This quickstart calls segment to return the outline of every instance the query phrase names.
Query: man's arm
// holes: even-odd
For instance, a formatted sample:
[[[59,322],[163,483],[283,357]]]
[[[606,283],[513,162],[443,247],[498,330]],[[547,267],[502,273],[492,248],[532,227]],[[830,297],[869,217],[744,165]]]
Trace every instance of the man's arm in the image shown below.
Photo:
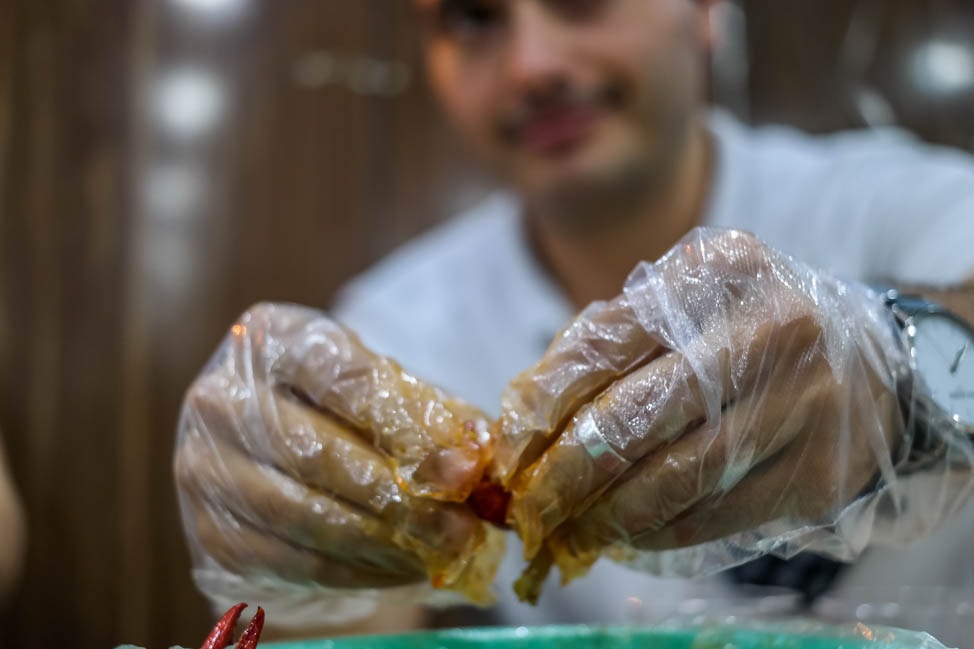
[[[9,472],[1,438],[0,441],[0,606],[9,599],[21,570],[26,543],[26,535],[24,515]]]

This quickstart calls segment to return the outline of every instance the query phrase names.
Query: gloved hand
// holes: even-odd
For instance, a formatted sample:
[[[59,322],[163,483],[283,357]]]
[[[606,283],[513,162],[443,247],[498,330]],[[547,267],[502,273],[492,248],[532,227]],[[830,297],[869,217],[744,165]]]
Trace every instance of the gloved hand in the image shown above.
[[[240,318],[210,364],[188,391],[180,420],[174,466],[186,534],[194,557],[196,582],[218,607],[246,596],[254,597],[283,624],[300,624],[302,614],[317,624],[365,615],[379,599],[416,603],[436,598],[429,586],[458,593],[478,603],[490,600],[489,586],[502,552],[503,536],[479,519],[464,502],[481,479],[488,457],[487,421],[483,413],[406,374],[395,362],[367,351],[353,334],[316,311],[296,306],[264,304],[253,308]]]
[[[536,561],[519,590],[531,599],[551,559],[558,563],[564,580],[583,572],[603,552],[630,562],[642,551],[668,550],[733,539],[678,566],[672,572],[695,575],[728,567],[812,528],[830,530],[842,511],[880,475],[892,479],[894,458],[904,431],[896,384],[906,371],[906,359],[883,302],[865,287],[842,283],[775,251],[749,233],[702,229],[694,231],[655,264],[643,263],[629,276],[623,294],[611,301],[593,304],[556,338],[539,363],[515,379],[504,394],[502,415],[497,427],[494,476],[514,493],[509,519],[524,541],[526,557]]]

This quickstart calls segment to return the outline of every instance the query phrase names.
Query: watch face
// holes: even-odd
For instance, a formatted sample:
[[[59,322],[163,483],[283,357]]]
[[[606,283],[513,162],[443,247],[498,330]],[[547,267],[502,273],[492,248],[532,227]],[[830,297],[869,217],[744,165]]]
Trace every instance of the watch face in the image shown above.
[[[938,406],[959,422],[969,426],[974,425],[974,335],[961,323],[949,316],[938,314],[924,314],[916,317],[907,332],[913,338],[913,352],[915,368],[926,384],[931,396]]]

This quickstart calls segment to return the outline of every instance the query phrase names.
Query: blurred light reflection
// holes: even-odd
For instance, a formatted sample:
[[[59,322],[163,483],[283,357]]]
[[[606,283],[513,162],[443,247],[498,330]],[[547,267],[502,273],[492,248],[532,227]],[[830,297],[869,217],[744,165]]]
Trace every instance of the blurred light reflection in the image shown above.
[[[202,69],[194,67],[171,69],[157,81],[153,94],[154,111],[159,124],[167,134],[180,139],[190,139],[200,137],[212,129],[221,118],[224,108],[224,87],[218,78]]]
[[[224,19],[237,17],[245,12],[249,4],[249,0],[172,0],[172,2],[180,7],[207,17]]]
[[[938,39],[923,44],[917,49],[912,58],[911,70],[914,82],[921,91],[936,96],[944,96],[956,94],[970,89],[974,84],[974,52],[969,44],[961,41]]]
[[[142,190],[145,207],[149,215],[153,218],[168,222],[178,222],[186,219],[198,212],[202,202],[204,191],[202,172],[196,165],[181,163],[159,163],[150,168],[144,179]]]
[[[314,51],[303,54],[295,60],[291,67],[291,77],[297,85],[312,89],[319,88],[331,84],[342,84],[351,92],[361,95],[385,97],[393,97],[403,93],[410,84],[412,76],[409,66],[402,61],[377,59],[365,56],[342,55],[324,51]]]
[[[872,127],[892,126],[898,122],[895,110],[889,100],[875,88],[863,84],[853,90],[853,98],[854,105],[865,125]]]
[[[144,262],[147,276],[151,278],[151,290],[157,295],[175,296],[184,295],[194,286],[200,286],[198,270],[201,259],[196,249],[188,244],[185,234],[179,231],[163,230],[157,227],[148,230]]]
[[[333,54],[318,51],[307,53],[295,61],[292,67],[292,75],[295,82],[302,86],[313,88],[319,87],[335,81],[340,75],[339,64]]]

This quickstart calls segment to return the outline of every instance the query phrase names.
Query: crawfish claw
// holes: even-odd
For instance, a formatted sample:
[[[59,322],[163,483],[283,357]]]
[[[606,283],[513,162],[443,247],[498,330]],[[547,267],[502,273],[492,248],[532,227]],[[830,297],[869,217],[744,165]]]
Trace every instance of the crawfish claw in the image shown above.
[[[256,613],[245,629],[238,642],[235,649],[254,649],[257,645],[263,627],[265,614],[262,608],[258,607]]]
[[[233,632],[243,610],[247,607],[247,603],[239,603],[228,610],[217,623],[204,642],[201,649],[228,649],[232,640]],[[255,649],[257,645],[263,627],[265,614],[262,608],[258,607],[257,612],[248,624],[234,649]]]
[[[232,640],[234,629],[243,610],[247,607],[247,603],[239,603],[228,610],[221,618],[214,627],[202,645],[201,649],[226,649]]]

